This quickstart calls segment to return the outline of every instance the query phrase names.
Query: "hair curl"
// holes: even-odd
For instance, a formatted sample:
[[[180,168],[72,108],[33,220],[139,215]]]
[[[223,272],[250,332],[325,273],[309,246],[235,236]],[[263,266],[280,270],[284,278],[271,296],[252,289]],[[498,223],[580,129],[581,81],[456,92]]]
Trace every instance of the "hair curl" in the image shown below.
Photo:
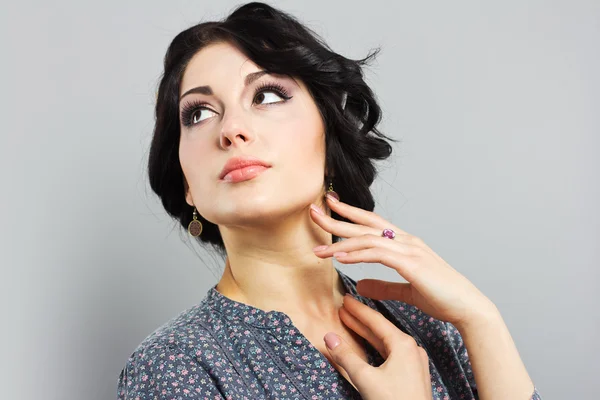
[[[191,58],[204,47],[212,43],[226,42],[234,46],[259,66],[269,72],[291,76],[304,82],[319,110],[325,129],[326,166],[330,174],[325,184],[332,179],[334,188],[344,202],[369,211],[374,210],[374,201],[370,187],[376,176],[374,161],[388,158],[393,150],[388,141],[395,141],[378,131],[376,125],[381,121],[381,110],[372,91],[364,81],[362,67],[378,54],[379,48],[358,60],[348,59],[332,51],[318,35],[291,16],[264,3],[252,2],[238,7],[222,21],[200,23],[179,33],[170,44],[164,59],[164,71],[160,79],[155,110],[155,124],[149,153],[148,172],[151,189],[159,196],[166,211],[186,229],[192,218],[193,207],[185,202],[185,180],[179,158],[180,124],[178,106],[181,79]],[[203,226],[203,231],[198,240],[211,244],[221,255],[225,255],[225,248],[218,226],[197,215]],[[344,221],[348,220],[332,211],[332,218]],[[333,243],[341,239],[333,234]]]

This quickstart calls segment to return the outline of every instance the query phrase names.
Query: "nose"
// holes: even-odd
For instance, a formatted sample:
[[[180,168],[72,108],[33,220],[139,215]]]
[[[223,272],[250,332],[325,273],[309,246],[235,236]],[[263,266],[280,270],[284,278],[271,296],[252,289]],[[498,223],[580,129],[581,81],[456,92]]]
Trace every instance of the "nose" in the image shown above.
[[[255,139],[250,129],[247,125],[243,115],[238,114],[236,115],[230,115],[224,119],[220,135],[220,145],[224,150],[232,146],[242,146],[248,144]]]

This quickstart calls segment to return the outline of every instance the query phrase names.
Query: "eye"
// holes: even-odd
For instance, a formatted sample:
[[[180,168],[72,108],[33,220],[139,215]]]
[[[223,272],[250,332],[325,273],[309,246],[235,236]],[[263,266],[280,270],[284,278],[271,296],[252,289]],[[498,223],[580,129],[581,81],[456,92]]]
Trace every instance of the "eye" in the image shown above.
[[[265,90],[261,92],[254,98],[257,99],[260,101],[261,97],[263,100],[265,97],[269,100],[269,96],[265,96],[265,93],[275,93],[274,91],[270,90]],[[268,101],[265,103],[261,103],[259,104],[264,104],[279,103],[278,101]]]
[[[187,128],[200,124],[205,120],[211,118],[210,113],[217,115],[219,114],[217,112],[207,107],[207,103],[196,100],[192,100],[184,105],[181,112],[181,123]],[[254,97],[253,104],[259,104],[266,105],[286,102],[294,96],[289,96],[289,92],[281,85],[277,83],[265,83],[256,89]]]
[[[202,115],[202,111],[206,111],[214,113],[215,112],[210,109],[205,107],[198,107],[190,116],[190,122],[192,125],[200,122],[206,119],[201,117]]]
[[[284,87],[278,84],[270,84],[268,83],[261,86],[256,89],[253,103],[264,104],[270,104],[282,102],[285,102],[292,98]],[[278,97],[284,100],[277,100],[277,96]]]
[[[186,103],[181,112],[181,121],[184,126],[189,127],[193,126],[200,123],[209,117],[205,117],[202,115],[207,113],[206,112],[215,114],[217,113],[204,105],[207,103],[202,103],[197,101],[193,101],[189,103]]]

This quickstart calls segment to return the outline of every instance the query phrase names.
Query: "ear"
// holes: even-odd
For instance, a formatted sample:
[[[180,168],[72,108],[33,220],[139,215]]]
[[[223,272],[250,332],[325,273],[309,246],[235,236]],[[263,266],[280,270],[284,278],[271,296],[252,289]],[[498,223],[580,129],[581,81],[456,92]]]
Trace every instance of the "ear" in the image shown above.
[[[191,193],[189,189],[189,185],[188,185],[186,180],[184,177],[184,187],[186,203],[191,206],[194,206],[193,197],[192,199]]]

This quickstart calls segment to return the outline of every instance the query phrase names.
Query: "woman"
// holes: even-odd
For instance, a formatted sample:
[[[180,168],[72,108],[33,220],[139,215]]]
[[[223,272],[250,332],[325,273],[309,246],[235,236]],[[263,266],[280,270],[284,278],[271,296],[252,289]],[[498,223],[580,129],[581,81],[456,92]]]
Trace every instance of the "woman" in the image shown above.
[[[210,244],[225,257],[225,270],[218,284],[211,288],[201,303],[185,311],[148,336],[131,355],[118,380],[118,399],[347,399],[405,399],[540,398],[523,365],[499,313],[490,300],[420,240],[373,213],[374,201],[369,188],[375,177],[374,160],[385,159],[391,154],[389,139],[375,128],[382,114],[373,94],[364,81],[361,68],[375,53],[360,61],[350,60],[331,51],[319,38],[289,15],[259,2],[240,7],[222,22],[201,23],[179,34],[168,48],[157,98],[156,123],[149,161],[150,183],[168,212],[202,242]],[[343,263],[379,262],[395,270],[410,283],[396,283],[374,280],[356,282],[334,267],[332,257]]]

